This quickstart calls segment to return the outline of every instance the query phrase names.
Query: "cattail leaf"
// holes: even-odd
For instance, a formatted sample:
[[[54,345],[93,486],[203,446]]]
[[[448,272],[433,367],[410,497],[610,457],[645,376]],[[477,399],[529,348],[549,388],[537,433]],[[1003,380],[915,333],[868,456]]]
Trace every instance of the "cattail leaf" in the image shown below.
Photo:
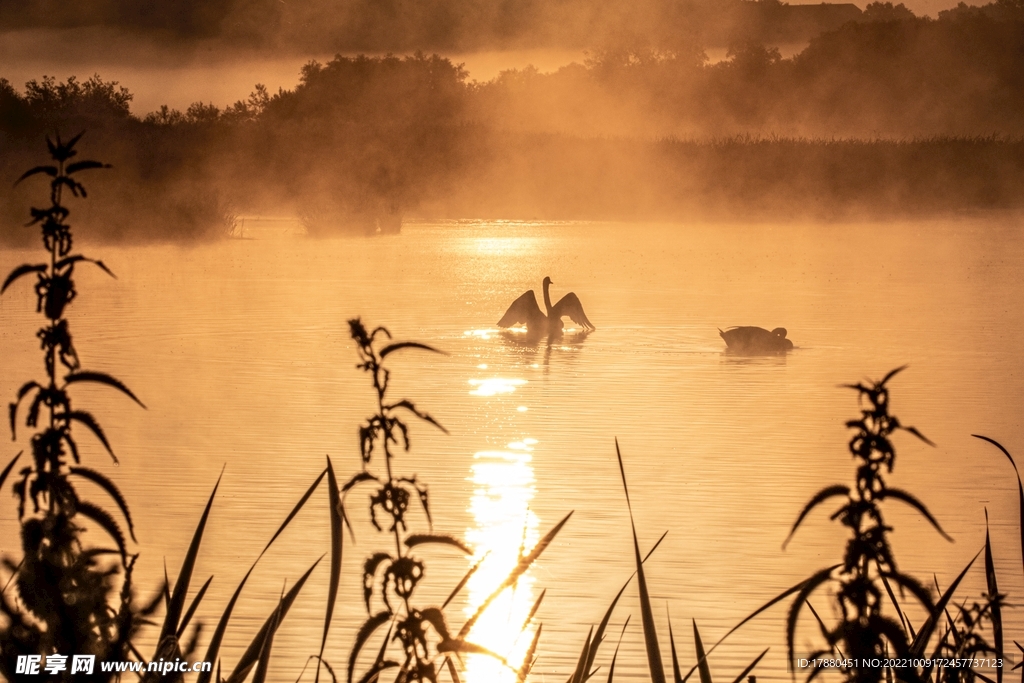
[[[322,480],[327,473],[326,467],[311,485],[293,508],[289,514],[268,542],[261,553],[261,556],[279,536],[303,507]]]
[[[587,655],[590,651],[594,628],[591,626],[582,649],[579,656],[576,667],[568,682],[570,683],[584,683],[586,672]]]
[[[1015,462],[1007,449],[998,442],[988,437],[976,434],[972,434],[973,437],[983,440],[995,446],[1007,457],[1014,469],[1018,480],[1019,506],[1019,530],[1021,541],[1021,546],[1022,560],[1024,560],[1024,484],[1022,484],[1020,475]]]
[[[885,574],[880,571],[880,577],[887,593],[896,611],[905,634],[909,637],[911,637],[905,616],[901,607],[897,599]]]
[[[442,609],[446,608],[453,599],[480,567],[489,555],[491,551],[487,551],[467,572],[452,591],[442,605]]]
[[[612,660],[611,661],[609,669],[609,673],[607,683],[613,683],[613,678],[617,657],[623,635],[629,622],[629,618],[628,615],[624,624],[614,651]]]
[[[378,354],[382,360],[392,353],[401,349],[412,348],[424,350],[443,355],[448,355],[447,353],[422,343],[414,342],[400,342],[385,346]]]
[[[517,683],[525,683],[527,677],[532,669],[535,659],[535,655],[542,632],[543,624],[540,624],[535,632],[530,644],[525,654],[524,659],[522,664],[517,672]]]
[[[100,473],[85,467],[70,467],[71,474],[85,478],[101,487],[114,499],[126,520],[132,540],[137,542],[134,533],[133,523],[128,508],[127,503],[117,486],[108,478]]]
[[[640,600],[642,622],[649,669],[652,679],[652,683],[667,683],[663,667],[650,598],[647,588],[646,579],[643,568],[643,564],[639,551],[639,546],[631,508],[621,452],[616,438],[615,443],[618,460],[629,512],[633,536],[635,560]]]
[[[114,388],[122,392],[142,407],[147,408],[124,384],[115,378],[105,373],[95,372],[76,372],[67,375],[65,378],[65,386],[78,382],[91,382],[103,384]]]
[[[533,563],[544,551],[573,514],[571,511],[551,529],[534,547],[529,554],[522,558],[502,582],[481,604],[473,615],[468,619],[460,630],[457,638],[461,639],[465,637],[488,606],[507,588],[514,584],[517,579],[528,570]]]
[[[48,270],[48,265],[42,264],[33,265],[27,264],[22,264],[11,271],[0,288],[0,295],[14,282],[19,278],[30,273],[44,273]]]
[[[850,493],[850,487],[842,485],[833,485],[820,490],[804,507],[793,526],[789,534],[782,545],[784,549],[806,516],[818,505],[832,497],[844,495],[849,497]]]
[[[629,583],[636,574],[635,570],[624,584],[607,609],[595,633],[595,635],[588,658],[586,669],[589,672],[595,660],[600,645],[604,639],[604,634],[614,609]],[[666,531],[659,539],[643,559],[643,563],[650,557],[664,539],[668,532]]]
[[[981,549],[972,559],[942,595],[909,648],[909,657],[921,657],[946,606],[970,568],[984,549]]]
[[[210,576],[193,599],[184,615],[178,628],[177,637],[180,640],[184,632],[201,602],[213,579],[213,576]]]
[[[770,648],[767,648],[757,657],[734,679],[733,683],[741,683],[744,679],[754,668],[767,653]]]
[[[832,572],[837,566],[833,566],[820,570],[802,583],[798,585],[799,592],[790,609],[787,619],[787,638],[788,656],[790,665],[795,671],[795,631],[801,607],[807,602],[810,595],[816,588],[830,579]]]
[[[126,541],[120,529],[112,517],[104,510],[90,503],[83,501],[78,501],[76,507],[77,513],[89,518],[98,524],[114,539],[118,546],[122,559],[122,563],[127,563],[127,558]]]
[[[337,481],[329,455],[327,461],[328,485],[331,533],[331,560],[329,589],[321,647],[319,655],[315,680],[319,681],[320,659],[322,658],[337,597],[340,578],[343,546],[342,521],[342,503]]]
[[[988,525],[987,507],[985,511],[986,523],[985,566],[989,607],[991,611],[991,622],[995,653],[996,658],[1003,658],[1003,627],[1001,615],[1001,601],[1002,597],[999,593]],[[997,667],[997,683],[1002,683],[1003,677],[1003,667]]]
[[[281,611],[281,602],[271,615],[270,627],[267,630],[261,645],[256,667],[256,671],[253,677],[252,683],[265,683],[271,654],[274,636],[280,623]]]
[[[168,601],[164,622],[158,642],[162,642],[166,638],[174,636],[178,631],[179,622],[187,593],[209,515],[223,472],[223,470],[212,491],[196,529],[185,557],[173,590]]]
[[[268,634],[273,630],[276,630],[287,614],[292,604],[308,578],[323,557],[321,557],[309,568],[280,601],[278,605],[263,625],[243,654],[232,673],[227,679],[227,683],[242,683],[252,668],[258,661]]]
[[[404,541],[405,545],[410,548],[427,543],[432,543],[453,546],[468,555],[473,555],[472,550],[462,541],[450,535],[426,534],[410,534]]]
[[[218,661],[218,671],[220,667],[218,656],[220,647],[235,605],[247,580],[256,566],[255,561],[245,575],[233,594],[219,620],[216,628],[208,646],[206,655],[203,661],[211,662],[215,660]],[[202,671],[197,679],[197,683],[210,683],[211,672]],[[220,683],[222,679],[218,673],[215,683]]]
[[[34,175],[42,173],[51,177],[56,178],[59,172],[57,167],[50,165],[41,165],[33,168],[26,172],[16,180],[14,184],[17,185],[24,180]]]
[[[390,611],[381,611],[367,619],[362,625],[357,633],[349,659],[347,673],[347,679],[348,683],[352,683],[354,670],[356,663],[357,657],[362,648],[373,633],[381,626],[389,621],[392,616]]]
[[[875,494],[876,499],[883,500],[887,498],[894,498],[904,502],[918,510],[946,540],[953,542],[952,538],[946,534],[937,521],[920,501],[911,494],[900,489],[892,488],[887,488]]]
[[[695,620],[692,620],[694,639],[694,643],[696,655],[698,662],[698,670],[701,683],[713,683],[707,659]]]
[[[668,623],[670,646],[672,662],[673,676],[674,683],[683,683],[676,646],[670,614],[667,619]],[[666,604],[667,612],[668,616],[668,606]]]
[[[448,671],[451,678],[452,683],[461,683],[461,680],[459,676],[455,665],[451,657],[445,657],[445,663]]]

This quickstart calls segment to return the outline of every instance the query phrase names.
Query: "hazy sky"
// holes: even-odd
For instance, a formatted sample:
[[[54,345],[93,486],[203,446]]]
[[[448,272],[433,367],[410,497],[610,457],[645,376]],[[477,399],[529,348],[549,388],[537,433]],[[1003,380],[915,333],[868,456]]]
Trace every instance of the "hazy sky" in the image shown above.
[[[175,52],[154,48],[144,40],[102,29],[82,29],[68,32],[72,38],[59,41],[49,40],[41,31],[25,30],[0,34],[0,75],[18,86],[47,74],[62,80],[73,74],[83,79],[96,72],[106,80],[117,80],[134,94],[132,109],[136,114],[144,114],[164,104],[181,109],[196,101],[212,102],[221,107],[246,97],[256,83],[264,83],[273,93],[279,88],[291,88],[297,83],[299,67],[310,59],[328,60],[332,54],[277,55],[255,52],[227,52],[201,45],[185,52]],[[491,79],[504,69],[522,68],[531,64],[545,72],[585,57],[583,50],[561,49],[514,49],[459,53],[441,52],[457,63],[464,63],[472,79],[483,81]],[[916,14],[936,16],[938,12],[956,6],[956,0],[904,0]],[[707,51],[713,62],[725,57],[723,48]],[[784,46],[783,52],[786,57],[803,47]],[[985,0],[974,0],[971,4],[985,4]],[[855,2],[861,9],[868,3]]]

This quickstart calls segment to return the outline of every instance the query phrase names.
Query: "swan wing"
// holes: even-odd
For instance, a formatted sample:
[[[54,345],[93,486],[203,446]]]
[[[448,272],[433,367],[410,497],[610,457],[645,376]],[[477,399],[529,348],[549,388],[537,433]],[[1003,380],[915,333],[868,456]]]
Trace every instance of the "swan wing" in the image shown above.
[[[558,302],[552,309],[552,317],[558,319],[563,316],[567,316],[575,323],[581,326],[587,331],[596,329],[594,325],[590,322],[586,315],[579,299],[575,293],[570,292],[561,298]]]
[[[539,307],[536,296],[533,290],[529,290],[516,299],[497,323],[499,327],[507,328],[520,323],[529,326],[537,325],[537,321],[545,318]]]

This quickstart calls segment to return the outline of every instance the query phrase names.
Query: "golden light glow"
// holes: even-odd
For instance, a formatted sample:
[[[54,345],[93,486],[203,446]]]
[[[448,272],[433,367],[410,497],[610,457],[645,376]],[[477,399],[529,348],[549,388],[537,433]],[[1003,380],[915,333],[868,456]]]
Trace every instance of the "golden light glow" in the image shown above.
[[[473,379],[469,380],[469,384],[475,388],[470,391],[470,395],[483,396],[487,397],[502,394],[506,394],[513,393],[517,387],[528,383],[523,379],[494,377],[496,378],[478,379]]]
[[[538,518],[528,509],[535,492],[531,453],[537,440],[526,438],[507,445],[508,450],[482,451],[475,454],[471,478],[474,488],[469,510],[476,524],[465,532],[466,539],[477,549],[474,563],[486,554],[487,558],[467,584],[469,600],[465,611],[468,619],[508,575],[518,562],[538,541]],[[469,655],[466,659],[465,680],[469,683],[513,683],[516,679],[515,670],[521,666],[535,629],[533,625],[523,628],[534,600],[533,592],[534,579],[528,571],[511,587],[504,590],[483,613],[469,634],[469,640],[485,647],[507,659],[508,666],[487,655]]]

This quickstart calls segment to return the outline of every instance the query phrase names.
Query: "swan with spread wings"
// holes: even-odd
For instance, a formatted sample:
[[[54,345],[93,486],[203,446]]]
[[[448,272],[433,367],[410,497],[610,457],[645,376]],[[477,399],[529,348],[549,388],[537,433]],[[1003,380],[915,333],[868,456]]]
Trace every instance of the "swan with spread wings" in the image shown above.
[[[576,294],[571,292],[562,297],[553,307],[551,303],[549,288],[552,282],[549,276],[543,279],[543,291],[546,314],[540,310],[534,291],[529,289],[512,303],[504,315],[496,325],[505,328],[520,324],[525,324],[529,335],[558,335],[562,333],[563,327],[562,317],[566,316],[586,331],[596,329],[587,317],[580,301]]]

